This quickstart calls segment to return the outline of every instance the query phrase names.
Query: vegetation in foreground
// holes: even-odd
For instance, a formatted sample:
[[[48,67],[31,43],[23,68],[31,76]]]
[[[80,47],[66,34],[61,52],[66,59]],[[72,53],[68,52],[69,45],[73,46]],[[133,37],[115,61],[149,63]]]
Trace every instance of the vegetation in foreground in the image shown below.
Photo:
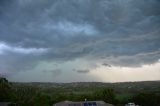
[[[0,102],[7,102],[7,101],[16,103],[20,106],[50,106],[54,104],[55,103],[66,100],[75,101],[84,101],[85,97],[88,100],[102,100],[108,103],[114,104],[116,106],[125,106],[123,105],[129,102],[135,102],[135,103],[140,105],[141,106],[160,106],[160,81],[146,82],[138,82],[118,83],[104,83],[92,82],[66,83],[14,83],[8,82],[7,78],[0,78]]]

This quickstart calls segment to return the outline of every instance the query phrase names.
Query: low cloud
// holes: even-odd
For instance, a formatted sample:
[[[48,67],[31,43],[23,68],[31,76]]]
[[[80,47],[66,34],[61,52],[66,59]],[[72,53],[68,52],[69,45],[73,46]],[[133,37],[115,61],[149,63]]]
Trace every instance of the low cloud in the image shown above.
[[[112,67],[110,64],[104,63],[101,65],[108,67]]]
[[[31,0],[22,0],[24,1],[16,0],[12,1],[8,0],[1,0],[0,5],[0,70],[7,70],[13,73],[21,71],[31,70],[41,62],[56,62],[54,63],[73,61],[77,59],[84,59],[88,64],[91,60],[94,65],[100,64],[108,67],[112,66],[139,67],[145,64],[153,64],[159,61],[160,55],[160,23],[160,11],[159,7],[160,3],[158,0],[128,0],[130,1],[122,0],[115,1],[109,0],[77,0],[79,1],[71,0],[68,1],[64,0],[59,1],[55,0],[41,0],[37,1]],[[79,70],[79,73],[87,73],[90,71],[84,70]],[[92,67],[87,67],[87,69],[92,69]],[[55,71],[55,73],[59,73],[61,71]]]
[[[45,74],[52,74],[53,78],[56,77],[60,76],[62,74],[62,70],[60,69],[52,69],[54,70],[48,69],[50,70],[43,70],[41,71]]]
[[[89,73],[91,71],[89,70],[85,69],[87,70],[75,70],[76,72],[86,74],[84,73]]]
[[[10,46],[4,43],[0,43],[0,55],[6,54],[5,53],[6,51],[6,53],[10,52],[14,53],[27,54],[31,54],[35,53],[37,56],[37,54],[41,54],[47,52],[47,49],[43,48],[29,48],[15,47]]]

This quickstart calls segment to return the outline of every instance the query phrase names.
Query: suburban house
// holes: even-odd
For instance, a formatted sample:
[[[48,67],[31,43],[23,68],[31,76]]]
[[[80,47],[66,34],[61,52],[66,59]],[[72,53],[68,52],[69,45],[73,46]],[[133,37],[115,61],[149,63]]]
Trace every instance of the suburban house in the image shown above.
[[[68,101],[62,101],[64,102],[60,102],[52,105],[55,106],[114,106],[114,105],[107,103],[106,103],[103,101],[82,101],[78,102]]]
[[[135,103],[128,103],[124,106],[138,106],[140,105],[136,105]]]

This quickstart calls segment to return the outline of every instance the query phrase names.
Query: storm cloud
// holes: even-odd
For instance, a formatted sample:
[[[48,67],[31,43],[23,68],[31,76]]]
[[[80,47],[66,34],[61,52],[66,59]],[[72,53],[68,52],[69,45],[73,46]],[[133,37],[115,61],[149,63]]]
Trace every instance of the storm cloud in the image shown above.
[[[160,8],[159,10],[160,0],[1,0],[0,3],[0,72],[17,72],[27,70],[31,70],[41,62],[55,62],[61,66],[60,62],[64,63],[68,61],[73,61],[77,59],[83,59],[88,62],[92,61],[93,65],[106,63],[111,66],[115,66],[138,67],[147,64],[152,64],[158,62],[160,55]],[[92,69],[92,67],[88,65],[87,69]],[[84,70],[80,68],[79,70]]]
[[[87,69],[83,70],[72,70],[77,72],[80,73],[89,73],[91,71]]]

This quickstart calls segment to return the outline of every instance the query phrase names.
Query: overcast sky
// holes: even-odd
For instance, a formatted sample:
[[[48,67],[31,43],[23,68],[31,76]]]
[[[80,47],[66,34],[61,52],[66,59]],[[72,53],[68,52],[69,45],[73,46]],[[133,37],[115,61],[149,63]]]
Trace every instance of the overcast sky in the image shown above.
[[[0,75],[7,77],[10,81],[29,82],[27,81],[38,82],[71,82],[88,81],[111,82],[134,81],[156,80],[160,80],[160,0],[0,0]]]

